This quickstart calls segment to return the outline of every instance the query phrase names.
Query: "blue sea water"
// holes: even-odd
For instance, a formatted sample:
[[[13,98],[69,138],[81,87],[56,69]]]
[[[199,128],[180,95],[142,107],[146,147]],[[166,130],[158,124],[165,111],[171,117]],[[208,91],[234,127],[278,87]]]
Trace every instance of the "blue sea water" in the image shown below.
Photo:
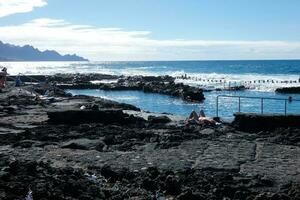
[[[156,94],[145,94],[141,92],[133,91],[119,91],[119,92],[92,90],[71,91],[75,94],[83,94],[104,97],[118,101],[135,105],[145,110],[156,112],[166,112],[181,115],[186,115],[193,109],[197,110],[202,109],[206,110],[207,115],[214,116],[216,112],[216,97],[219,95],[234,95],[264,97],[271,97],[287,99],[290,95],[286,95],[278,94],[274,92],[276,88],[281,87],[300,86],[300,60],[267,60],[263,61],[169,61],[125,62],[4,62],[0,64],[7,67],[10,74],[42,74],[69,73],[96,73],[131,76],[136,75],[149,75],[153,76],[166,75],[177,77],[176,81],[202,88],[221,88],[230,85],[246,85],[250,90],[233,92],[211,92],[205,93],[206,100],[202,104],[189,103],[177,98]],[[220,99],[220,116],[231,116],[238,108],[237,99]],[[264,112],[269,113],[284,113],[284,101],[278,101],[266,100],[264,106]],[[241,111],[248,112],[260,112],[260,100],[252,100],[242,99]],[[296,113],[300,114],[300,103],[296,101],[287,104],[288,113]],[[300,95],[291,95],[295,99],[300,99]],[[182,79],[181,76],[186,76],[190,79]]]
[[[93,90],[71,90],[67,91],[75,95],[84,95],[100,97],[134,105],[144,110],[159,113],[168,113],[182,116],[186,116],[193,110],[200,111],[200,109],[204,110],[207,116],[216,116],[216,99],[218,95],[236,95],[258,97],[265,97],[287,99],[287,95],[278,94],[271,92],[264,92],[250,91],[246,92],[240,91],[232,92],[234,91],[220,91],[206,92],[204,93],[206,100],[201,103],[188,102],[176,97],[173,97],[165,95],[149,93],[144,93],[140,91],[109,91],[97,90],[91,89]],[[219,98],[219,116],[222,117],[228,118],[232,117],[234,113],[238,111],[238,99],[224,98]],[[264,100],[264,113],[277,114],[285,114],[285,102],[280,100]],[[261,113],[261,99],[241,99],[241,112]],[[287,102],[287,114],[300,114],[300,101]],[[293,99],[300,99],[300,95],[293,95]]]

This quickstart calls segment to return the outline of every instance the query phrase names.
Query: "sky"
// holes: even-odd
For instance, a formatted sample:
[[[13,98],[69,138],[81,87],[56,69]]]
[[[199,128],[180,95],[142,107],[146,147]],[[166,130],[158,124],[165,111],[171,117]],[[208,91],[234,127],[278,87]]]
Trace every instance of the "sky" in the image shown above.
[[[30,44],[42,50],[51,49],[63,54],[71,54],[75,53],[94,61],[150,60],[240,60],[263,59],[300,59],[300,0],[294,0],[75,0],[0,0],[0,41],[20,45]]]

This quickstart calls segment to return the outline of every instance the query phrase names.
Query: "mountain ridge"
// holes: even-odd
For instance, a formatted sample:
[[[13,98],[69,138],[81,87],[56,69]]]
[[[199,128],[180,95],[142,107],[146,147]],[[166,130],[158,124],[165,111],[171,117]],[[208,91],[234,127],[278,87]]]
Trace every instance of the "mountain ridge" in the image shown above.
[[[20,46],[7,43],[2,43],[4,42],[0,41],[0,61],[88,61],[88,59],[82,57],[75,54],[69,55],[71,54],[62,55],[57,52],[58,51],[52,50],[48,50],[42,51],[30,45],[28,45]]]

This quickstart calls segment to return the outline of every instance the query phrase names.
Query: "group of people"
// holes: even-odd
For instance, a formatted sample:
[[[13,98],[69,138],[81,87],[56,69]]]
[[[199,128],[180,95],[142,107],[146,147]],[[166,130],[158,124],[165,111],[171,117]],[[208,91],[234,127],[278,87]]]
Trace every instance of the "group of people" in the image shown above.
[[[7,71],[7,68],[6,67],[2,67],[1,71],[0,72],[0,91],[6,87],[7,76],[9,75]],[[19,87],[23,84],[22,83],[20,76],[17,76],[15,80],[15,87]]]

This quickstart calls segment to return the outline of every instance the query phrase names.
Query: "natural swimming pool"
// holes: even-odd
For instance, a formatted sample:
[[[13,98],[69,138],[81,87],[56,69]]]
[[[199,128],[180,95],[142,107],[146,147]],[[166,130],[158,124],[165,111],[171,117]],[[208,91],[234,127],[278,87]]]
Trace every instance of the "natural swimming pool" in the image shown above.
[[[273,92],[245,91],[219,91],[205,92],[204,94],[206,99],[204,102],[200,103],[187,102],[179,98],[166,95],[151,93],[145,93],[141,91],[108,91],[93,89],[86,89],[82,90],[66,90],[74,95],[85,95],[105,98],[119,102],[135,105],[143,110],[158,113],[169,113],[177,115],[186,116],[193,110],[199,111],[200,109],[204,110],[207,116],[216,116],[216,99],[218,95],[265,97],[286,99],[291,95],[280,94]],[[238,99],[226,98],[219,98],[219,115],[222,117],[232,117],[234,113],[238,111]],[[261,99],[241,99],[241,112],[261,113]],[[285,104],[284,106],[284,101],[268,100],[264,100],[264,113],[269,113],[284,114]],[[288,114],[300,114],[300,101],[287,102],[287,110]],[[292,95],[293,99],[300,99],[300,95]]]

